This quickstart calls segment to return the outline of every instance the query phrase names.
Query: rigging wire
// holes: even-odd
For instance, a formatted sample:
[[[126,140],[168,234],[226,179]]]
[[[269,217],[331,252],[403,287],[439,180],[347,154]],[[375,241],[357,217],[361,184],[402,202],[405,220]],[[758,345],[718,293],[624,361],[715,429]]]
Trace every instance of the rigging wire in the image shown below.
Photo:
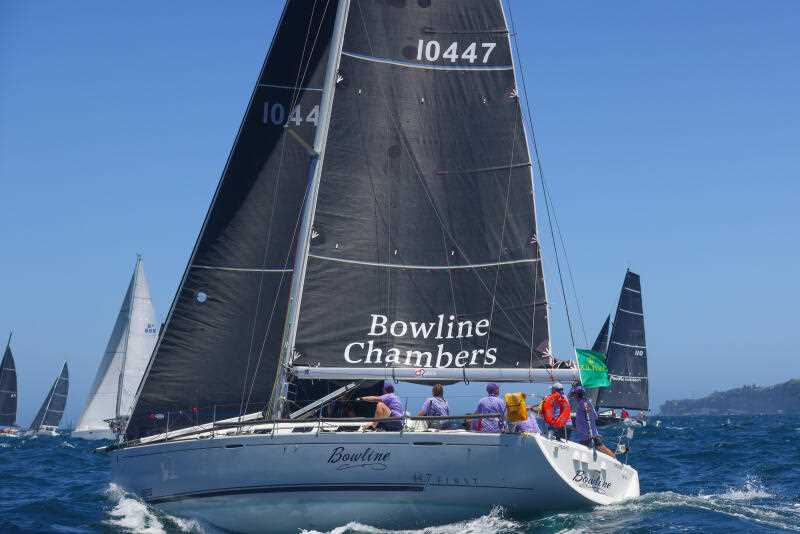
[[[554,254],[559,281],[573,349],[576,347],[571,314],[569,308],[568,296],[565,288],[558,248],[559,240],[564,256],[564,260],[570,278],[584,340],[588,344],[581,306],[568,257],[564,238],[559,225],[554,205],[543,170],[542,162],[534,127],[530,102],[528,94],[524,64],[520,55],[516,29],[511,4],[513,0],[507,0],[509,19],[515,46],[514,53],[517,59],[522,80],[523,92],[525,98],[526,116],[530,131],[536,165],[542,187],[548,221],[548,225],[554,249]],[[556,241],[556,233],[560,238]]]

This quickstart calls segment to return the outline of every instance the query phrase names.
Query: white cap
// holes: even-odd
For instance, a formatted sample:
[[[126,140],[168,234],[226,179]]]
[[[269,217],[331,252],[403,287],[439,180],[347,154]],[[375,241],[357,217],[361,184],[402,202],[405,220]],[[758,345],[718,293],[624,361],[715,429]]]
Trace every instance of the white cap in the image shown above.
[[[560,382],[556,382],[552,384],[551,389],[562,390],[564,389],[562,384]]]

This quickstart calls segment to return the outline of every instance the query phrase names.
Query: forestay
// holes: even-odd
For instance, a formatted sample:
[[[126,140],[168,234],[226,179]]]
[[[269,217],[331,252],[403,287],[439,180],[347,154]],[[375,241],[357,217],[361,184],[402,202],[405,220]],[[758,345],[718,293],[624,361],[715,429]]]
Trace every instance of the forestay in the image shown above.
[[[125,436],[129,439],[206,422],[215,416],[228,417],[265,405],[275,379],[289,296],[297,224],[305,194],[315,128],[318,123],[322,82],[336,1],[290,0],[286,5],[235,142],[142,385]]]
[[[158,323],[141,257],[137,257],[135,267],[125,296],[88,397],[86,405],[75,429],[76,433],[87,431],[109,431],[108,420],[130,416],[133,398],[138,388],[156,342],[158,331]]]
[[[37,431],[44,427],[58,427],[61,421],[67,400],[69,385],[69,377],[67,364],[66,361],[63,365],[60,375],[56,378],[29,428],[32,431]]]
[[[622,287],[609,343],[606,362],[611,383],[610,387],[601,389],[596,403],[601,407],[649,410],[647,357],[641,284],[639,275],[628,270]]]
[[[17,382],[15,364],[10,346],[11,335],[9,337],[0,366],[0,425],[14,425],[16,421],[17,407]]]
[[[535,216],[531,168],[512,62],[509,37],[500,2],[480,0],[452,2],[380,2],[352,0],[349,10],[313,222],[292,364],[298,377],[365,378],[412,369],[418,378],[458,373],[477,379],[527,379],[529,370],[545,368],[552,362],[545,291]]]

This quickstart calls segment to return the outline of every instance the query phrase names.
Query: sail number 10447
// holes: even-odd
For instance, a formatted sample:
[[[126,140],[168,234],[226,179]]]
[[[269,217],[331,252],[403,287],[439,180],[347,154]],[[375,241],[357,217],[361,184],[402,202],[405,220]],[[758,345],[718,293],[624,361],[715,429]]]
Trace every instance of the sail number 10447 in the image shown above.
[[[419,38],[417,50],[417,60],[421,61],[426,60],[430,62],[437,62],[440,58],[449,60],[451,63],[455,63],[459,58],[474,63],[479,60],[484,64],[488,63],[490,57],[497,44],[494,42],[487,42],[481,43],[473,42],[466,45],[463,49],[459,50],[459,43],[455,42],[448,44],[434,40],[426,41]]]

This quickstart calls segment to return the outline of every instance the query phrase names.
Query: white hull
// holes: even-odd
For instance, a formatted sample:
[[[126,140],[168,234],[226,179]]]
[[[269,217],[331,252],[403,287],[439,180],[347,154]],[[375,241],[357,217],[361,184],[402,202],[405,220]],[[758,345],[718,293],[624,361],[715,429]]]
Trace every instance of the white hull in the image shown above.
[[[543,512],[574,509],[619,502],[639,495],[638,473],[632,468],[578,444],[519,434],[482,434],[466,432],[314,432],[271,435],[234,435],[172,441],[112,451],[113,481],[170,514],[199,519],[232,532],[296,532],[300,529],[329,530],[352,521],[383,528],[415,528],[452,522],[487,514],[493,507],[501,506],[514,517],[527,517]]]
[[[116,436],[114,434],[110,429],[75,429],[70,435],[71,438],[75,438],[87,440],[114,440]]]
[[[28,436],[45,436],[56,437],[60,435],[56,427],[41,427],[40,429],[33,431],[27,431],[26,434]]]

